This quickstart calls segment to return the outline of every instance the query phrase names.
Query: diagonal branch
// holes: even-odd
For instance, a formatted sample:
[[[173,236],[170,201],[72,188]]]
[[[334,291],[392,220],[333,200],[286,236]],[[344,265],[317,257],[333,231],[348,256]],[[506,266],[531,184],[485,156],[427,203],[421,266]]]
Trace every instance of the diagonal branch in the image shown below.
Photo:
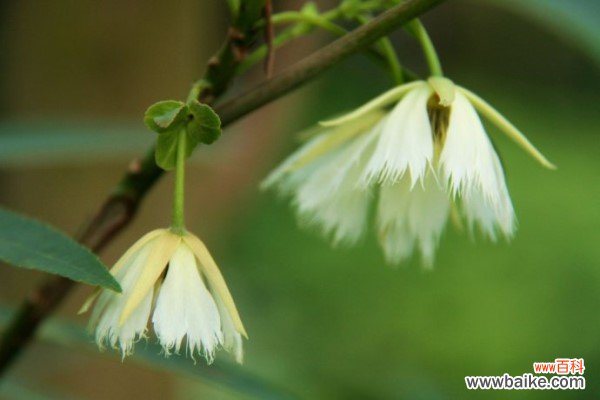
[[[444,1],[440,0],[410,0],[383,13],[369,22],[319,50],[294,66],[246,93],[215,108],[225,126],[296,88],[351,55],[365,48],[402,25]],[[164,172],[154,162],[153,148],[144,158],[133,162],[124,177],[93,219],[82,231],[77,240],[98,252],[131,221],[147,192]],[[73,287],[74,282],[60,277],[51,277],[25,300],[4,333],[0,345],[0,373],[4,372],[19,353],[27,346],[40,323],[52,313]],[[252,43],[256,34],[252,29],[262,10],[249,5],[249,10],[241,9],[224,46],[215,58],[210,60],[198,97],[205,102],[212,102],[222,94],[234,76],[236,67],[243,60],[246,50]],[[242,2],[246,4],[257,2]]]

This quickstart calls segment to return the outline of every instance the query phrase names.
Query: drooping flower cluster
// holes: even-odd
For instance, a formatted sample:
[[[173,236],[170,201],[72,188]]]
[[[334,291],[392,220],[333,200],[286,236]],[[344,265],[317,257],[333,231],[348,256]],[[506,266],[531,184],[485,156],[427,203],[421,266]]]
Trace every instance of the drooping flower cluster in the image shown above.
[[[415,248],[419,249],[424,265],[431,266],[440,236],[450,215],[454,213],[464,218],[471,229],[475,226],[494,241],[500,235],[510,238],[515,230],[515,217],[500,161],[477,113],[476,109],[547,167],[554,168],[509,121],[478,96],[442,77],[433,77],[425,81],[419,81],[396,87],[350,113],[322,124],[320,131],[267,177],[263,183],[264,188],[277,187],[281,193],[290,196],[302,223],[320,228],[335,243],[354,243],[363,236],[367,228],[370,204],[376,200],[376,225],[379,242],[389,263],[397,263],[411,256]],[[385,107],[394,103],[390,112]]]
[[[202,241],[190,233],[178,234],[166,229],[158,229],[147,234],[139,240],[120,258],[110,271],[122,287],[122,293],[105,290],[98,292],[83,305],[82,312],[86,311],[98,296],[90,321],[90,328],[95,330],[96,341],[101,348],[107,345],[121,350],[123,357],[132,353],[134,344],[137,340],[146,336],[148,321],[152,315],[153,328],[166,354],[179,351],[186,339],[186,351],[192,358],[197,354],[204,356],[209,363],[213,360],[215,351],[221,346],[232,353],[238,362],[242,363],[242,336],[247,337],[246,333],[228,288],[215,262]]]

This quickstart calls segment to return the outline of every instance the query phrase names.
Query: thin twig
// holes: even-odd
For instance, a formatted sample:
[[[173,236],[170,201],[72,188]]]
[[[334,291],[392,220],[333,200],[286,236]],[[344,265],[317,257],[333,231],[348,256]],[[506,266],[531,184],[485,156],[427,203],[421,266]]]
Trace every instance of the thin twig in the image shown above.
[[[445,0],[410,0],[383,13],[376,18],[323,48],[255,89],[215,108],[221,118],[224,127],[265,104],[278,98],[326,70],[350,55],[365,48],[405,23]],[[116,189],[108,198],[92,221],[77,239],[95,251],[99,251],[123,229],[133,218],[141,201],[164,172],[154,164],[153,149],[142,160],[133,163]],[[54,311],[73,286],[73,282],[67,279],[53,276],[32,293],[24,302],[5,331],[0,344],[0,374],[4,372],[30,341],[40,323]],[[204,79],[212,85],[200,93],[200,99],[206,102],[212,101],[222,94],[235,73],[235,68],[243,58],[247,47],[254,40],[252,29],[256,21],[244,14],[242,9],[239,14],[247,30],[240,30],[239,25],[232,29],[226,43],[217,56],[210,62]],[[244,2],[243,4],[256,4],[256,2]]]

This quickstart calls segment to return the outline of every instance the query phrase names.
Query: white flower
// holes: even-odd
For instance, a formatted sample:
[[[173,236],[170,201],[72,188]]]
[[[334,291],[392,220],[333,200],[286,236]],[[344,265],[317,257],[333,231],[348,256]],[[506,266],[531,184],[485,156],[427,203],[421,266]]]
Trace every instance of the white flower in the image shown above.
[[[230,293],[216,264],[202,241],[190,233],[180,235],[166,229],[160,229],[148,233],[134,244],[110,270],[122,287],[122,294],[105,289],[93,295],[82,307],[82,313],[88,309],[98,294],[99,296],[90,320],[90,327],[95,329],[96,341],[101,348],[106,344],[121,350],[123,356],[131,354],[136,340],[146,336],[148,320],[153,309],[152,320],[154,331],[166,354],[180,351],[185,337],[186,351],[192,358],[197,354],[203,355],[209,363],[213,361],[215,351],[221,346],[232,353],[238,362],[242,362],[242,336],[247,336]]]
[[[377,224],[379,241],[389,262],[396,263],[410,256],[416,246],[420,250],[424,263],[429,266],[433,261],[436,246],[452,209],[459,210],[471,228],[477,225],[484,234],[495,240],[499,233],[508,238],[512,236],[515,226],[515,217],[500,161],[477,113],[476,109],[545,166],[553,169],[552,164],[507,120],[477,95],[443,77],[433,77],[425,81],[418,81],[394,88],[352,112],[335,119],[321,123],[323,129],[266,178],[262,187],[276,187],[284,194],[291,195],[301,222],[318,227],[335,242],[354,243],[365,233],[368,220],[369,205],[379,192],[377,207]],[[384,108],[394,103],[394,107],[389,112]]]

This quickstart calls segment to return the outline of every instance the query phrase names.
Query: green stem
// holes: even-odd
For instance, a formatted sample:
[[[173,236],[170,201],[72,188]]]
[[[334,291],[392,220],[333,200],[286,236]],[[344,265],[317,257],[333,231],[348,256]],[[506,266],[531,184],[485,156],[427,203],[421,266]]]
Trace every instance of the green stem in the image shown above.
[[[184,197],[185,175],[185,158],[186,134],[185,130],[181,130],[178,135],[176,168],[175,171],[175,180],[173,204],[172,227],[173,230],[179,233],[185,231],[184,212]]]
[[[286,12],[278,15],[279,18],[273,18],[273,24],[275,25],[285,23],[305,23],[309,25],[313,25],[321,28],[327,31],[329,31],[337,35],[342,35],[348,32],[328,19],[320,15],[314,15],[298,12]]]
[[[431,76],[443,76],[443,73],[440,61],[435,48],[425,28],[419,20],[415,19],[410,23],[410,27],[413,33],[419,42],[421,46],[426,59]]]
[[[400,63],[391,41],[389,38],[385,37],[379,40],[379,45],[383,54],[386,58],[393,78],[398,85],[403,84],[405,80],[404,78],[403,69],[402,65]]]

